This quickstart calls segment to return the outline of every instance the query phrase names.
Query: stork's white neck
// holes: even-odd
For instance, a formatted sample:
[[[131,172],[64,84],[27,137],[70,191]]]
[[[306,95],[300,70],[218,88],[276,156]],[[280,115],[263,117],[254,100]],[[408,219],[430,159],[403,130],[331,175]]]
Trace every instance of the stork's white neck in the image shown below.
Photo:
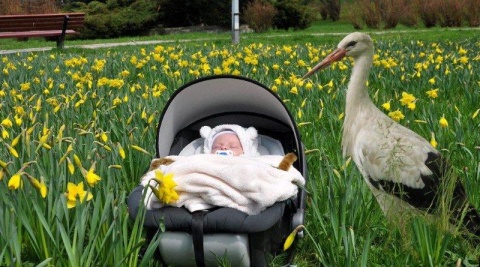
[[[373,51],[362,54],[355,59],[355,64],[353,68],[347,91],[346,100],[345,116],[343,128],[343,140],[342,138],[343,155],[346,156],[352,155],[352,151],[355,139],[357,133],[365,124],[360,123],[358,120],[366,119],[358,117],[363,116],[368,117],[373,112],[375,112],[376,108],[370,99],[366,84],[369,73],[372,65],[373,57]]]
[[[355,63],[352,72],[350,80],[348,84],[348,88],[346,98],[346,115],[355,110],[363,105],[372,103],[369,97],[367,88],[366,84],[369,73],[372,65],[373,57],[373,52],[371,53],[365,53],[356,58],[355,59]]]

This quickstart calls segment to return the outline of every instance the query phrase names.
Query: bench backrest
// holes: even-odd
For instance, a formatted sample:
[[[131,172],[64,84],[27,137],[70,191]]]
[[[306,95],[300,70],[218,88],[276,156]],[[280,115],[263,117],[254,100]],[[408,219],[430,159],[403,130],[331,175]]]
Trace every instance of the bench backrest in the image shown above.
[[[65,16],[68,15],[69,17],[67,29],[76,31],[83,27],[85,13],[66,13],[64,14],[42,14],[20,15],[4,15],[0,16],[0,32],[13,32],[30,31],[53,30],[61,30],[63,26]]]

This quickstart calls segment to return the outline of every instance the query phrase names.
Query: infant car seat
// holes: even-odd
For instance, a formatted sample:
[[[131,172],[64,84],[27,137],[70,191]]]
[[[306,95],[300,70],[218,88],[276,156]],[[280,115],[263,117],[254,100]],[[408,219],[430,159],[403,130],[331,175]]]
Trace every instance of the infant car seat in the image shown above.
[[[131,192],[128,199],[130,218],[136,218],[138,214],[145,214],[144,225],[148,235],[152,236],[163,226],[165,230],[160,236],[158,255],[160,261],[169,266],[218,266],[220,261],[228,261],[231,266],[267,266],[270,255],[274,256],[284,254],[285,264],[292,264],[296,243],[284,253],[283,245],[287,236],[299,225],[304,224],[304,214],[306,191],[300,187],[296,197],[288,200],[276,203],[258,215],[249,215],[238,210],[222,207],[190,213],[187,209],[168,206],[139,213],[144,197],[144,187],[140,185]],[[157,134],[157,157],[164,157],[170,155],[190,155],[202,153],[203,140],[199,134],[199,129],[206,125],[212,127],[221,124],[236,124],[246,127],[254,126],[259,134],[259,152],[264,155],[282,155],[293,151],[299,159],[292,165],[306,178],[307,170],[303,145],[296,125],[290,113],[278,96],[265,86],[244,77],[222,75],[202,78],[189,83],[176,90],[165,106],[160,118]],[[302,237],[303,232],[299,231],[296,236]]]

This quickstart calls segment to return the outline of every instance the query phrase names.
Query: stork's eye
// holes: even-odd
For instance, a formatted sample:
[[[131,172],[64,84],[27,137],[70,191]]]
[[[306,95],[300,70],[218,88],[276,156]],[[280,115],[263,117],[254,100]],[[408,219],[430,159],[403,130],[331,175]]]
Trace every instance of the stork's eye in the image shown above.
[[[357,43],[357,41],[352,41],[348,43],[347,46],[347,47],[351,47],[356,45]]]

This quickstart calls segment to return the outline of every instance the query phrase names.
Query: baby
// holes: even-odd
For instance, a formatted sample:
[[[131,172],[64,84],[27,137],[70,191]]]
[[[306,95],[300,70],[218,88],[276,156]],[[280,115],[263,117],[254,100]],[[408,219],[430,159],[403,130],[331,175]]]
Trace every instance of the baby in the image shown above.
[[[211,154],[228,155],[230,150],[234,156],[238,156],[244,153],[242,145],[239,138],[233,131],[223,131],[216,135],[212,144],[212,147]]]
[[[252,127],[244,128],[238,125],[230,124],[224,124],[214,127],[213,129],[207,126],[203,126],[200,130],[200,135],[205,138],[204,145],[204,153],[239,156],[239,155],[252,156],[258,156],[258,142],[257,138],[258,134],[256,129]]]

